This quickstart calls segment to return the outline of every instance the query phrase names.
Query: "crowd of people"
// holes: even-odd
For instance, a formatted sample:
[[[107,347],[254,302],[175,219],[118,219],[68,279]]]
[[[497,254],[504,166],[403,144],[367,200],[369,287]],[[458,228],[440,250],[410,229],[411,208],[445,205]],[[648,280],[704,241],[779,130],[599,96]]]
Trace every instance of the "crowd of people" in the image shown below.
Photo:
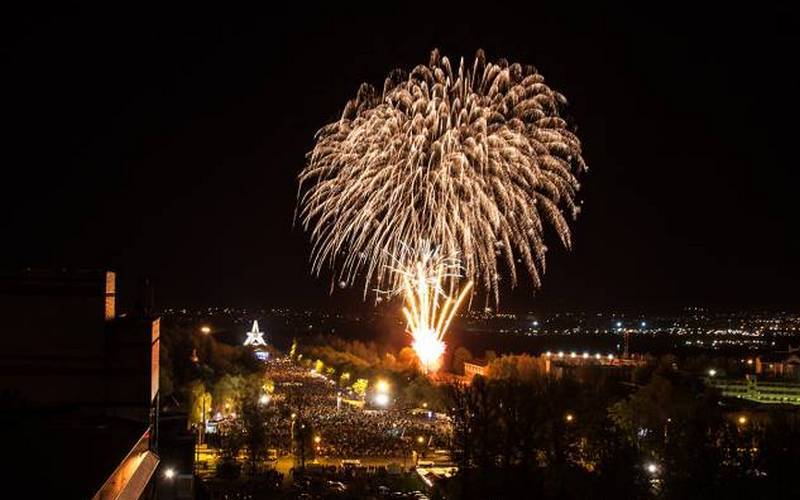
[[[412,450],[419,453],[449,446],[451,431],[450,423],[447,417],[426,411],[415,411],[390,407],[385,409],[368,409],[347,400],[354,395],[348,393],[347,389],[338,387],[334,381],[285,359],[275,359],[266,364],[266,376],[274,382],[274,390],[270,404],[283,410],[270,413],[270,439],[281,452],[288,452],[291,445],[292,420],[299,419],[310,423],[314,431],[314,448],[317,456],[348,458],[378,457],[389,458],[410,457]]]

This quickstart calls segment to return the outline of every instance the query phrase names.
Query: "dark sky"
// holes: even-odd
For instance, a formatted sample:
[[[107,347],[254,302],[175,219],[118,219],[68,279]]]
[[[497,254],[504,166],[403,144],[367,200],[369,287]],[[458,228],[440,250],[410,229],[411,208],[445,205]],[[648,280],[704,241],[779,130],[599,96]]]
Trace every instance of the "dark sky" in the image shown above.
[[[490,57],[534,64],[569,101],[591,171],[583,180],[584,212],[574,228],[574,251],[551,251],[544,287],[535,297],[526,285],[502,299],[505,309],[665,307],[702,304],[730,307],[797,307],[800,242],[797,219],[798,70],[798,15],[791,11],[620,11],[483,9],[470,17],[454,17],[454,11],[400,9],[383,19],[356,13],[333,13],[308,11],[283,15],[212,10],[65,12],[7,15],[2,22],[2,198],[2,261],[4,267],[113,267],[129,291],[143,274],[155,280],[158,305],[308,305],[344,307],[359,303],[352,294],[338,291],[328,298],[328,279],[309,276],[307,236],[292,227],[297,178],[316,129],[335,118],[363,80],[380,85],[390,69],[424,63],[435,46],[453,59],[472,56],[482,46]]]

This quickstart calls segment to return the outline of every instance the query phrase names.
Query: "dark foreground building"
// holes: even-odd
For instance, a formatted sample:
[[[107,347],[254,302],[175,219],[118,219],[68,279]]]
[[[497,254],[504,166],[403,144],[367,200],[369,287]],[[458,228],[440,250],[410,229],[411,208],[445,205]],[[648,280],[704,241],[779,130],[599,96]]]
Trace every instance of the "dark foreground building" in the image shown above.
[[[0,274],[0,311],[3,336],[0,360],[0,435],[5,448],[1,464],[6,492],[17,491],[16,497],[37,498],[126,499],[148,498],[153,495],[155,471],[159,463],[158,440],[159,319],[151,316],[148,306],[141,306],[129,314],[119,314],[116,309],[115,274],[107,271],[27,271]]]

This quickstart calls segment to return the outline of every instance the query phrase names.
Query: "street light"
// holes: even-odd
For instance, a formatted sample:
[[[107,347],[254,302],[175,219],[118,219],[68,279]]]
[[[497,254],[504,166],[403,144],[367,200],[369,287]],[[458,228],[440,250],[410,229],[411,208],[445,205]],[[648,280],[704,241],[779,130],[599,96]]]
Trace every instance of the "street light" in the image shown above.
[[[746,424],[748,420],[746,416],[744,415],[740,415],[737,420],[740,425],[744,425]]]
[[[388,394],[384,393],[380,393],[375,395],[373,400],[375,404],[379,406],[385,407],[387,406],[389,402],[389,398]]]
[[[710,377],[714,377],[717,373],[717,372],[714,368],[708,370],[708,373]]]
[[[659,468],[657,464],[653,462],[649,462],[645,465],[646,471],[652,475],[658,474]]]
[[[209,326],[205,325],[200,328],[201,333],[206,334],[207,334],[211,333],[211,329]]]
[[[175,475],[175,470],[171,467],[169,467],[165,469],[164,473],[164,477],[168,480],[169,480],[173,479]]]
[[[574,418],[574,415],[571,413],[567,413],[565,416],[565,418],[566,422],[570,423],[573,422]]]
[[[259,403],[262,405],[264,405],[268,404],[270,400],[270,396],[267,394],[262,394],[259,399]]]
[[[319,444],[321,441],[321,437],[319,436],[315,436],[314,438],[314,442],[317,444]]]
[[[417,441],[419,444],[423,444],[424,442],[424,438],[423,436],[419,436],[417,437]]]

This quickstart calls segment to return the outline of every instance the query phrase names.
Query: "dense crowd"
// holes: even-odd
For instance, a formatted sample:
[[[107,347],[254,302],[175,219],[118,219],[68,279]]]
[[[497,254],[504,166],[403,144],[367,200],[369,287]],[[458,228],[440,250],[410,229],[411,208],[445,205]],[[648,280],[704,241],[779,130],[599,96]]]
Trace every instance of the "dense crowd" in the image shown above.
[[[297,418],[310,422],[319,441],[314,444],[318,455],[345,458],[378,457],[399,457],[409,456],[412,450],[421,451],[447,447],[450,441],[451,427],[448,418],[429,412],[414,412],[407,410],[393,409],[369,410],[344,402],[348,395],[345,389],[339,389],[333,381],[295,364],[288,360],[274,360],[268,363],[266,376],[274,382],[274,391],[271,403],[286,410],[272,413],[270,419],[270,440],[281,452],[286,452],[291,444],[292,413]]]

